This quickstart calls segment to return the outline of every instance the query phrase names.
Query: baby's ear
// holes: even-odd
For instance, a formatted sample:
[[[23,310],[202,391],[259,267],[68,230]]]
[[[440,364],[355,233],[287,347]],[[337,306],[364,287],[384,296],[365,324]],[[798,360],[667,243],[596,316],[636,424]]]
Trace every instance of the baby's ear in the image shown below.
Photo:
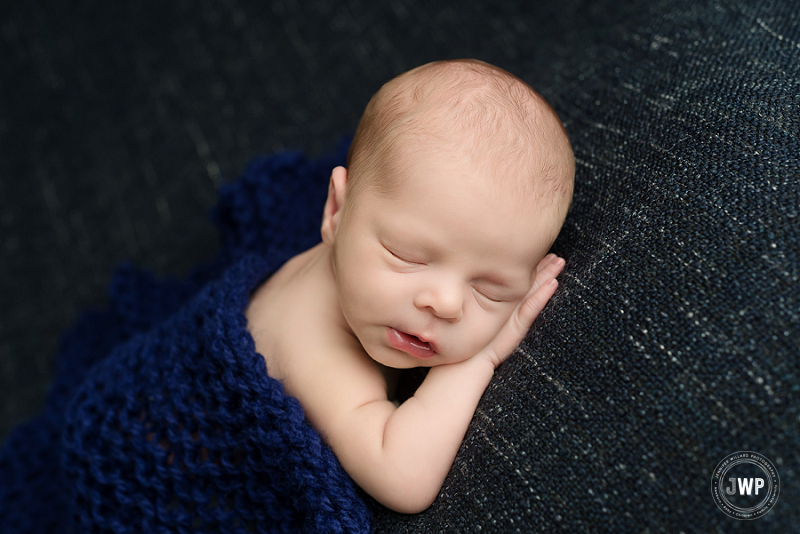
[[[337,227],[341,218],[341,209],[344,204],[347,182],[347,170],[341,166],[337,166],[332,171],[330,179],[327,199],[324,208],[323,219],[321,229],[322,240],[325,244],[332,246]]]

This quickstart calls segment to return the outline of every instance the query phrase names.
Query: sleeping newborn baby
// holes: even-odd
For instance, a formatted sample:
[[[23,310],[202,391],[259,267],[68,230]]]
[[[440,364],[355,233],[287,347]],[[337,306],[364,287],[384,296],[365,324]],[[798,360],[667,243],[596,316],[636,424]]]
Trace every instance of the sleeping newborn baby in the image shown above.
[[[548,252],[563,224],[573,193],[574,160],[566,132],[552,108],[527,84],[501,69],[475,60],[432,62],[402,74],[385,84],[367,105],[348,155],[347,166],[332,169],[321,229],[322,242],[288,261],[253,294],[246,313],[249,329],[272,377],[282,381],[286,392],[299,400],[311,424],[319,431],[355,482],[382,504],[401,513],[416,513],[428,508],[437,495],[455,457],[480,398],[497,368],[512,352],[555,291],[564,260]],[[399,369],[431,367],[417,391],[400,405],[393,401]]]

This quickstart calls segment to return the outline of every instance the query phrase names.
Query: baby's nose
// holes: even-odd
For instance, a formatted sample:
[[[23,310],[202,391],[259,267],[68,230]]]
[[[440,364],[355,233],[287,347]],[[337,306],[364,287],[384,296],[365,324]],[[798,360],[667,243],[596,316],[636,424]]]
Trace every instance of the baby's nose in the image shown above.
[[[459,321],[463,312],[463,297],[462,292],[459,288],[453,287],[436,287],[419,293],[415,303],[419,309],[428,309],[435,315],[440,318],[450,321]]]

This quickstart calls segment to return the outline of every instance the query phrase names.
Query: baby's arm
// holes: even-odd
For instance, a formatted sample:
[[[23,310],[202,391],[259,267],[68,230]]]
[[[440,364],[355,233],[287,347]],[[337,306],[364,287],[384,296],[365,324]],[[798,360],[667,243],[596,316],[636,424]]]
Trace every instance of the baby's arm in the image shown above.
[[[342,465],[361,487],[385,506],[404,513],[416,513],[428,508],[437,495],[456,455],[481,396],[492,378],[495,368],[506,359],[525,336],[534,320],[554,293],[557,286],[555,279],[563,267],[564,260],[550,254],[539,264],[531,289],[493,341],[477,355],[461,363],[433,367],[415,394],[398,408],[384,398],[377,398],[350,411],[327,429],[328,438]]]

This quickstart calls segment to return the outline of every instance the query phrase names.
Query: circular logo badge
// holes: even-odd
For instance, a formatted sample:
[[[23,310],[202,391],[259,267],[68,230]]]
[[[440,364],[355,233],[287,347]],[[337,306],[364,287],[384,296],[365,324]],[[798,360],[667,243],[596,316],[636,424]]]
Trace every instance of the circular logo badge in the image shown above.
[[[716,504],[724,513],[733,518],[743,520],[753,520],[761,517],[770,511],[777,501],[780,491],[780,481],[776,468],[769,459],[759,453],[748,451],[739,451],[726,456],[717,466],[712,475],[711,486],[711,493]]]

